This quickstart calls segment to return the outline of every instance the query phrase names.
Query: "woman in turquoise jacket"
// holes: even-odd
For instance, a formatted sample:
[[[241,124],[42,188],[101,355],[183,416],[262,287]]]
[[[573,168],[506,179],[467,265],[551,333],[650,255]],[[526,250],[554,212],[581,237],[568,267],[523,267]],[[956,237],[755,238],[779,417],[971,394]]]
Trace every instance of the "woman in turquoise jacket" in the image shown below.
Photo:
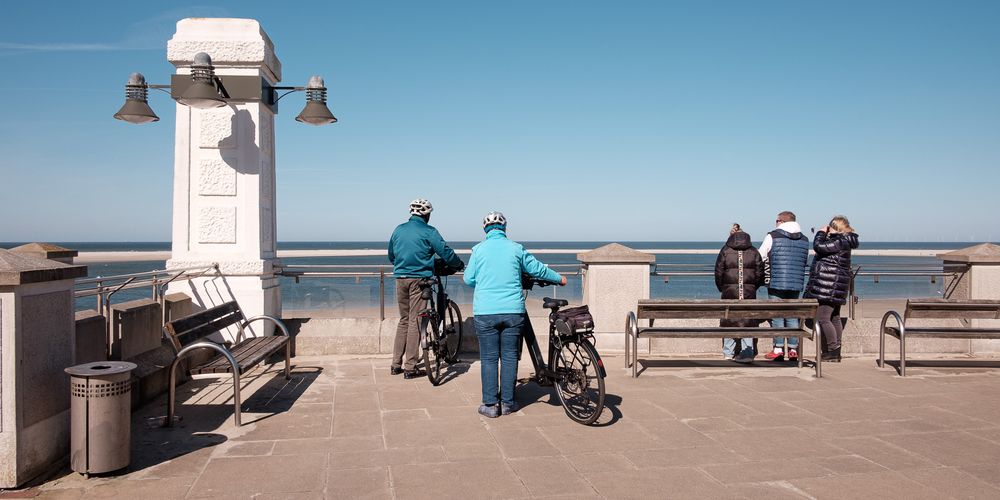
[[[480,414],[493,418],[517,411],[514,395],[517,370],[517,349],[522,329],[527,318],[520,276],[525,273],[536,279],[566,285],[566,279],[537,260],[521,245],[508,239],[506,235],[506,219],[501,212],[491,212],[484,218],[483,225],[487,237],[473,248],[472,254],[464,275],[464,283],[475,288],[473,304],[474,322],[479,343],[482,385],[482,404],[479,409]],[[499,387],[498,382],[498,361],[499,365]]]

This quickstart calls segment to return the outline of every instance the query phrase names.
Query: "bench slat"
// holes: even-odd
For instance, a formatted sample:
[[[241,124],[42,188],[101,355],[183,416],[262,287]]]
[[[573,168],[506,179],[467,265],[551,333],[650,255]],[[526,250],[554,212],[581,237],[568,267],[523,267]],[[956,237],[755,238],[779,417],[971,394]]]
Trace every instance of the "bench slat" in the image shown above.
[[[657,328],[640,328],[638,338],[645,338],[739,338],[747,337],[764,338],[771,338],[794,337],[802,336],[808,339],[813,339],[813,332],[799,329],[753,328],[723,327],[693,327]]]
[[[988,300],[974,300],[956,301],[948,299],[922,299],[918,300],[907,300],[905,318],[961,319],[1000,319],[1000,301]]]
[[[289,339],[283,336],[263,337],[251,338],[233,347],[231,351],[239,366],[241,374],[248,370],[285,346]],[[213,358],[203,365],[192,370],[195,374],[218,373],[231,373],[232,369],[227,359],[220,355]]]
[[[182,347],[202,339],[207,336],[241,322],[246,319],[236,302],[229,302],[164,324],[164,330],[171,336],[173,341]]]
[[[1000,328],[975,328],[977,329],[958,327],[906,327],[906,337],[931,337],[961,339],[977,339],[1000,338]],[[899,329],[896,327],[890,327],[886,326],[885,333],[897,338],[899,338]]]

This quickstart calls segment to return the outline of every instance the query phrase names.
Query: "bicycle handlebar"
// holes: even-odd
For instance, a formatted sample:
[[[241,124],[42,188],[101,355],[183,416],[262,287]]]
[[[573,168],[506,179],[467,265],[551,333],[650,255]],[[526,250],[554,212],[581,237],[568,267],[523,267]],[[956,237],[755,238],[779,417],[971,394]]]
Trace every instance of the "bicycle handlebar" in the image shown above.
[[[526,274],[522,274],[521,278],[522,288],[525,290],[531,290],[535,286],[543,287],[550,286],[561,286],[561,283],[538,279],[535,278]]]

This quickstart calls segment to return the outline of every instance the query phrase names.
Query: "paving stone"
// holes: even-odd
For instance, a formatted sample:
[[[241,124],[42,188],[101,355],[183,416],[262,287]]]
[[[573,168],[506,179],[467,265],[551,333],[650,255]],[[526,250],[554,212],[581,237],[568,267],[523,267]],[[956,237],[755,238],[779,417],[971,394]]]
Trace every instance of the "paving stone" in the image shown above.
[[[382,423],[381,412],[336,412],[333,417],[333,437],[347,437],[371,435],[379,436],[383,434],[382,427]]]
[[[211,460],[204,471],[192,487],[190,497],[215,497],[228,494],[243,496],[249,496],[260,493],[321,492],[324,488],[327,465],[327,454],[302,454],[298,455],[255,457],[221,458]],[[259,471],[275,471],[266,474]]]
[[[373,451],[342,451],[330,453],[330,470],[336,470],[366,468],[393,465],[424,463],[442,463],[448,460],[441,446],[424,446],[413,448],[395,448]]]
[[[383,466],[363,469],[341,470],[330,470],[327,481],[326,498],[351,500],[356,499],[389,499],[393,498],[390,484],[388,467]]]
[[[271,455],[287,455],[305,453],[321,453],[343,451],[368,451],[385,449],[383,436],[353,436],[349,437],[297,439],[277,440]]]
[[[906,477],[900,473],[891,471],[885,471],[876,473],[862,474],[856,474],[832,477],[793,479],[787,480],[793,485],[817,499],[872,498],[910,500],[940,500],[940,493],[930,490],[923,485]]]
[[[556,494],[577,496],[597,493],[569,461],[561,457],[531,457],[533,458],[509,459],[508,463],[515,473],[533,496],[543,496]]]
[[[799,500],[810,499],[811,497],[786,481],[773,481],[771,482],[743,483],[727,485],[727,491],[731,493],[726,497],[735,498],[741,498],[757,500]]]
[[[622,471],[591,473],[586,477],[600,495],[610,498],[663,498],[682,499],[729,498],[728,492],[721,484],[695,468],[665,468],[652,471]]]
[[[547,441],[538,429],[491,429],[490,431],[500,448],[505,458],[517,458],[560,455],[560,451]]]
[[[886,468],[872,461],[857,455],[843,455],[845,456],[823,457],[812,458],[810,461],[830,471],[835,474],[849,474],[879,472],[887,470]]]
[[[891,470],[901,470],[931,467],[939,464],[928,459],[875,437],[862,437],[858,438],[843,438],[828,441],[848,453],[860,456]]]
[[[726,417],[704,417],[700,418],[692,418],[680,420],[685,424],[694,429],[700,432],[706,432],[738,430],[743,428],[730,418]]]
[[[715,464],[733,464],[746,463],[747,459],[717,444],[710,446],[703,446],[688,448],[673,448],[638,450],[624,452],[624,456],[639,469],[688,466],[703,466]]]
[[[640,422],[638,425],[650,435],[656,439],[658,448],[680,448],[689,447],[706,446],[716,444],[705,434],[695,430],[685,423],[674,420],[662,420],[660,421],[654,421]]]
[[[909,434],[886,436],[881,438],[890,443],[933,460],[943,465],[964,466],[1000,462],[1000,447],[991,441],[979,438],[970,433],[961,431],[925,433],[915,435]]]
[[[780,460],[756,461],[719,465],[710,465],[702,466],[701,469],[721,483],[743,483],[761,481],[773,481],[788,480],[793,478],[816,477],[827,476],[831,474],[829,470],[805,459],[796,459],[792,460]]]
[[[483,497],[494,498],[515,498],[529,496],[529,491],[503,460],[484,460],[480,461],[455,462],[432,464],[393,465],[389,466],[395,499],[466,499],[477,496],[475,492],[483,492]]]
[[[908,478],[938,492],[943,496],[952,496],[956,498],[1000,498],[1000,489],[968,473],[955,468],[943,467],[942,468],[924,469],[913,470],[902,472]]]
[[[614,471],[635,470],[636,466],[622,454],[616,453],[596,452],[566,455],[565,457],[579,473],[586,475],[593,472],[603,472]]]
[[[86,491],[81,498],[86,499],[94,499],[133,500],[138,498],[147,499],[158,499],[183,498],[188,492],[191,486],[192,478],[168,478],[161,479],[121,480],[99,485]]]

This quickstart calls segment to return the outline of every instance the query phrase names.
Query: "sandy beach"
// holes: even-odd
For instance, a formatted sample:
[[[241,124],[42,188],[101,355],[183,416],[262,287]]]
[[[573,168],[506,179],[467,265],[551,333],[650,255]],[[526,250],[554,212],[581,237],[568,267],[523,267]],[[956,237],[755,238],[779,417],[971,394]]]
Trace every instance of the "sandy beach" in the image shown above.
[[[117,262],[161,261],[169,260],[171,253],[168,251],[134,252],[80,252],[75,259],[76,263],[83,264]],[[378,249],[336,250],[330,249],[322,250],[278,250],[278,258],[335,257],[386,256],[386,250]],[[854,251],[852,255],[861,256],[907,257],[933,257],[947,250],[911,249],[886,249],[870,250],[860,249]],[[714,255],[718,251],[713,249],[644,249],[643,252],[654,254],[675,255]],[[535,254],[574,254],[584,252],[591,249],[546,249],[528,249]],[[468,255],[472,250],[460,249],[455,252],[462,255]]]

